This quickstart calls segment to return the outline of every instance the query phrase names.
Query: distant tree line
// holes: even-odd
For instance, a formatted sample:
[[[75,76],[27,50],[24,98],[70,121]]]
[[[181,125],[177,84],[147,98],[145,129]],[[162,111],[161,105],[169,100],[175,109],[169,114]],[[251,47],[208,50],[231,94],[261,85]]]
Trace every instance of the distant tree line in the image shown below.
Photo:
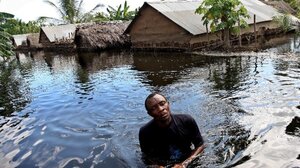
[[[44,2],[47,3],[58,11],[60,15],[60,18],[55,18],[43,16],[39,17],[36,21],[25,22],[19,19],[12,17],[7,18],[1,22],[1,28],[6,32],[12,35],[20,34],[33,33],[37,33],[40,31],[40,27],[46,25],[69,24],[82,23],[93,22],[112,21],[117,20],[132,20],[135,16],[138,10],[138,8],[130,12],[129,7],[126,1],[115,8],[111,6],[106,7],[107,13],[103,12],[96,12],[98,8],[103,7],[103,4],[97,4],[93,9],[88,12],[84,13],[82,9],[83,0],[79,1],[73,0],[60,0],[59,4],[55,4],[49,0]]]
[[[106,7],[107,13],[103,12],[98,12],[98,9],[104,6],[103,4],[97,4],[94,8],[87,12],[84,12],[82,7],[83,3],[84,0],[76,1],[78,0],[59,0],[58,4],[53,3],[51,0],[46,0],[45,2],[56,9],[59,13],[60,14],[60,18],[56,18],[44,16],[40,17],[38,20],[42,22],[65,24],[73,24],[77,23],[96,22],[106,21],[121,20],[130,20],[134,18],[138,10],[130,11],[126,0],[125,1],[123,5],[121,4],[116,8],[110,6],[109,5],[107,9]]]

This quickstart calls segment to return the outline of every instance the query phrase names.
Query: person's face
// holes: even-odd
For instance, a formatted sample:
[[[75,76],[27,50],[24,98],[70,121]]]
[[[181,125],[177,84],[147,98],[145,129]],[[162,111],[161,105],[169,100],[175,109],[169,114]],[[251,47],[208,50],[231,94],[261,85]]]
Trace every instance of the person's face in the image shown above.
[[[169,121],[170,119],[170,113],[169,104],[166,99],[162,96],[158,94],[157,94],[152,97],[153,98],[148,99],[147,103],[148,111],[149,109],[148,114],[154,118],[155,120],[164,122],[165,121]]]

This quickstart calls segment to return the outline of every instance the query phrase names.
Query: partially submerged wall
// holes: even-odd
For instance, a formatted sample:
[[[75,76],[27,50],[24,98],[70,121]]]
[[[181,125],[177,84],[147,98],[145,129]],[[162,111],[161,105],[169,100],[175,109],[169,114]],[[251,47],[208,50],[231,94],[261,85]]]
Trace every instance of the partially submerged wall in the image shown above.
[[[132,45],[132,48],[137,49],[149,49],[153,48],[168,49],[172,48],[173,49],[183,49],[189,47],[189,42],[192,36],[186,31],[185,31],[173,22],[155,10],[151,7],[148,7],[141,11],[139,17],[134,24],[130,32],[131,41]]]

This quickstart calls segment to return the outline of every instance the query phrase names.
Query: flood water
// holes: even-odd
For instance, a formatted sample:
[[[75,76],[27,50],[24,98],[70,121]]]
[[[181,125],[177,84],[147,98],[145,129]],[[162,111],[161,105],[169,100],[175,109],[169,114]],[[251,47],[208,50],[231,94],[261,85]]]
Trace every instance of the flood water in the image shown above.
[[[148,94],[154,91],[160,91],[169,98],[172,112],[190,114],[196,119],[207,147],[205,151],[190,167],[300,167],[300,134],[290,135],[285,132],[287,126],[295,116],[300,116],[300,58],[299,39],[291,39],[290,42],[269,50],[262,55],[250,53],[248,55],[227,57],[194,55],[178,53],[136,52],[69,53],[71,54],[47,53],[42,52],[19,54],[19,59],[8,66],[1,67],[0,84],[1,88],[0,111],[0,167],[97,167],[110,168],[145,167],[140,159],[141,155],[138,140],[138,132],[140,127],[151,119],[147,114],[144,108],[144,100]],[[295,52],[295,54],[284,56],[277,56],[286,51]]]

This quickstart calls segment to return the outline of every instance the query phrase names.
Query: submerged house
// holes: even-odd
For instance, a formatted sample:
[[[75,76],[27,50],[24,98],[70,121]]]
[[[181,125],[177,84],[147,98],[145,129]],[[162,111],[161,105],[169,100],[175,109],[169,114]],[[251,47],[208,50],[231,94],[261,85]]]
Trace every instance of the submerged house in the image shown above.
[[[130,35],[133,49],[154,49],[191,50],[198,49],[202,47],[207,47],[211,44],[216,44],[220,41],[221,33],[219,32],[211,33],[208,26],[208,32],[206,31],[206,27],[202,21],[202,15],[196,14],[195,13],[196,8],[203,2],[201,1],[176,1],[166,2],[162,1],[158,2],[145,2],[143,6],[140,9],[137,15],[126,29],[124,33]],[[241,1],[247,9],[250,16],[250,18],[246,20],[249,26],[248,28],[242,29],[241,33],[245,35],[254,32],[254,15],[256,19],[255,25],[256,31],[263,30],[274,30],[278,27],[277,23],[272,21],[273,16],[279,15],[276,9],[257,0],[241,0]]]
[[[13,44],[16,50],[20,49],[37,49],[41,48],[41,45],[39,43],[39,33],[32,33],[28,34],[23,34],[17,35],[13,35]]]
[[[128,35],[123,34],[123,33],[128,26],[130,22],[101,22],[103,23],[86,24],[78,26],[76,30],[75,41],[76,47],[78,50],[85,51],[97,51],[107,49],[115,49],[126,48],[131,45],[130,44],[130,40],[128,36]]]
[[[13,46],[16,47],[27,47],[28,43],[27,45],[27,37],[31,34],[21,34],[19,35],[15,35],[11,36],[13,37]]]
[[[74,46],[74,41],[75,33],[77,25],[73,24],[69,24],[67,25],[51,26],[45,27],[41,27],[39,39],[39,44],[40,42],[43,46],[43,48],[67,48],[73,48]]]
[[[39,42],[39,38],[40,34],[38,33],[31,33],[33,34],[29,34],[27,37],[27,44],[29,48],[33,49],[37,49],[42,48],[40,43]]]

